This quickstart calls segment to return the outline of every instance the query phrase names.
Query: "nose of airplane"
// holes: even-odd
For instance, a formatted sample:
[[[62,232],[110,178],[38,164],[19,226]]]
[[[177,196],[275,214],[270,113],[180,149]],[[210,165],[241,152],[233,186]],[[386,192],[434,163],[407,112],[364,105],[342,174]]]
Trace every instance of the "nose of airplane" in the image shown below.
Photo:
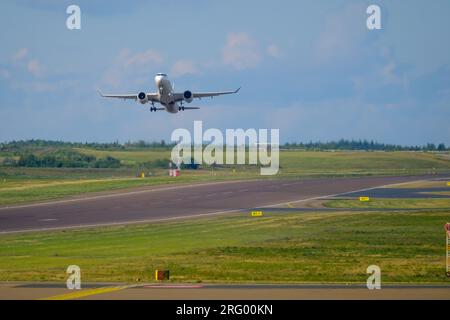
[[[161,86],[162,76],[158,75],[156,77],[155,75],[154,81],[155,79],[155,83],[158,88]]]
[[[158,73],[155,77],[154,79],[157,86],[159,87],[161,83],[161,82],[165,76],[166,75]]]

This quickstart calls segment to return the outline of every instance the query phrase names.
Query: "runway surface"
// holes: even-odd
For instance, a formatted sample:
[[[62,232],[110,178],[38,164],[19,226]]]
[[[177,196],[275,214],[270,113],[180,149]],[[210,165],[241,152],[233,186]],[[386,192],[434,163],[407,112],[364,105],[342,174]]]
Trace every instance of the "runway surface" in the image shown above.
[[[439,176],[403,176],[397,177],[328,178],[295,180],[263,180],[222,182],[172,186],[165,186],[141,188],[133,191],[119,191],[71,198],[63,200],[34,204],[0,208],[0,233],[7,233],[85,227],[158,221],[228,213],[259,207],[275,206],[293,202],[297,202],[315,198],[330,197],[350,192],[359,192],[363,189],[369,189],[391,184],[413,181],[422,179],[443,178]]]
[[[82,284],[82,290],[68,290],[63,283],[0,283],[0,300],[30,299],[69,300],[75,299],[102,300],[185,300],[276,300],[281,299],[288,300],[335,299],[341,300],[350,299],[355,300],[390,299],[433,299],[450,300],[450,285],[382,285],[381,290],[369,290],[363,285],[336,285],[280,284],[180,284],[141,284],[137,285],[117,284]]]

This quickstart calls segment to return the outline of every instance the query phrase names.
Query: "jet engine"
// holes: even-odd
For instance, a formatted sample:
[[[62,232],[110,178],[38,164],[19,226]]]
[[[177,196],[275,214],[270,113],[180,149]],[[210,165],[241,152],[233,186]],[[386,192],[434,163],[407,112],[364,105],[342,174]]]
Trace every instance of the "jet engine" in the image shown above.
[[[147,94],[143,92],[140,92],[138,95],[138,99],[141,104],[145,104],[149,101],[148,98]]]
[[[191,103],[192,102],[194,98],[192,92],[188,90],[183,93],[184,100],[188,103]]]

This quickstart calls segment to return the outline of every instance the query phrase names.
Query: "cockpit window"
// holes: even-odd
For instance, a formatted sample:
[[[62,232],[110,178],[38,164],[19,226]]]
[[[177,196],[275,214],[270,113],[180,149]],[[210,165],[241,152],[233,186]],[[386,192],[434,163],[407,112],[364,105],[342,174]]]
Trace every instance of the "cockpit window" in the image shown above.
[[[164,73],[157,73],[157,76],[162,76],[166,77],[168,75]]]

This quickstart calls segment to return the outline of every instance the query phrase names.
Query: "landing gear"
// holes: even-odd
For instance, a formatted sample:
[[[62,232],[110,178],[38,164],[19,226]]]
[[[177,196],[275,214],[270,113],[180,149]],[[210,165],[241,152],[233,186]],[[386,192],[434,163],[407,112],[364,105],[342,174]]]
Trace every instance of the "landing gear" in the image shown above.
[[[184,111],[185,109],[185,107],[184,106],[180,106],[178,109],[180,110],[178,111]]]
[[[156,112],[157,111],[156,107],[151,107],[150,110],[150,112]]]

